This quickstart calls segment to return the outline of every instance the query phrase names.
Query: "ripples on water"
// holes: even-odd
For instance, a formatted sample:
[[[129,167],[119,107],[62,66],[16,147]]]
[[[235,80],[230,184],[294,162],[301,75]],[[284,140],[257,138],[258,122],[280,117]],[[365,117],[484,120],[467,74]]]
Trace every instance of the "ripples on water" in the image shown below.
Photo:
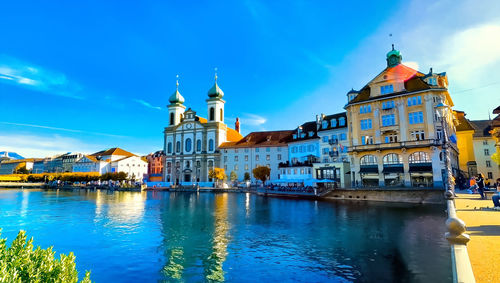
[[[0,190],[0,199],[2,236],[12,240],[20,229],[27,230],[29,236],[34,236],[36,244],[46,247],[53,245],[55,250],[62,253],[76,252],[78,271],[92,270],[92,278],[97,282],[146,282],[169,281],[195,282],[206,281],[253,282],[291,281],[312,282],[451,282],[451,264],[449,247],[443,238],[445,215],[443,206],[426,206],[362,202],[320,201],[268,198],[247,194],[223,194],[201,193],[70,191]]]

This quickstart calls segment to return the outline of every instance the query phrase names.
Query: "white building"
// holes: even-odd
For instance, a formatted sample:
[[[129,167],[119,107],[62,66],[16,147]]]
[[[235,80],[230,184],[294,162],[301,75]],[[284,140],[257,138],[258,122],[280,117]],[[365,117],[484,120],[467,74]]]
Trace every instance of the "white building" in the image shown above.
[[[253,169],[259,166],[266,166],[270,168],[270,181],[280,179],[279,164],[288,160],[288,152],[287,141],[291,140],[292,131],[267,131],[263,132],[252,132],[240,140],[235,142],[226,142],[220,145],[220,149],[222,158],[222,164],[229,179],[231,171],[237,173],[237,181],[244,181],[245,172],[249,174],[252,182],[256,181],[252,173]]]
[[[495,141],[492,137],[490,132],[492,129],[491,124],[491,120],[472,120],[468,122],[470,122],[475,130],[473,136],[473,147],[475,159],[477,166],[477,172],[483,174],[485,178],[489,180],[492,184],[498,178],[500,178],[500,166],[492,160],[491,156],[496,152]]]
[[[242,137],[239,132],[228,127],[224,122],[224,107],[225,101],[222,99],[224,94],[217,84],[217,75],[214,86],[208,91],[207,107],[208,119],[197,116],[195,111],[190,109],[185,110],[184,99],[178,90],[178,81],[176,91],[170,96],[168,108],[169,114],[169,124],[164,130],[164,151],[166,155],[164,169],[164,182],[171,182],[185,185],[189,185],[195,182],[201,182],[208,186],[212,179],[208,176],[211,169],[222,166],[220,160],[220,154],[218,150],[218,146],[228,141],[239,141]]]
[[[73,172],[99,172],[101,175],[109,172],[124,172],[128,174],[128,177],[140,181],[143,179],[144,175],[147,175],[147,161],[136,155],[119,148],[111,148],[111,149],[100,151],[90,155],[86,155],[80,158],[73,166]]]

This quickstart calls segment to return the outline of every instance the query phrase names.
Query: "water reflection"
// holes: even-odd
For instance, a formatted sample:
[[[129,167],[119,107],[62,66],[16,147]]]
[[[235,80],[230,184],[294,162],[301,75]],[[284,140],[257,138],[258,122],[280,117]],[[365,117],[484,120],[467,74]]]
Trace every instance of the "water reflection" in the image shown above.
[[[96,221],[106,218],[115,224],[136,224],[141,222],[145,211],[145,204],[147,196],[147,192],[117,192],[98,190],[94,192],[89,190],[86,192],[87,198],[91,193],[95,198],[95,215]]]
[[[227,194],[217,194],[215,197],[215,229],[212,244],[212,253],[205,262],[205,279],[213,281],[224,281],[224,277],[223,264],[226,259],[228,239],[227,234],[229,230],[229,224],[227,220]]]

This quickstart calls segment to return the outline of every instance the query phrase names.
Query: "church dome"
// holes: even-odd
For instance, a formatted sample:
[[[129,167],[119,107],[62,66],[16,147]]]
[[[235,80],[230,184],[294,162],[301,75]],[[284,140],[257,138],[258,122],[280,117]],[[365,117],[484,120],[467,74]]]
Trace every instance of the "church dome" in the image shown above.
[[[211,98],[223,98],[224,94],[224,93],[220,88],[217,83],[216,81],[214,85],[208,92],[208,96]]]
[[[169,102],[172,104],[177,104],[175,103],[182,104],[183,104],[185,100],[184,99],[182,95],[180,94],[178,90],[176,90],[169,98]]]

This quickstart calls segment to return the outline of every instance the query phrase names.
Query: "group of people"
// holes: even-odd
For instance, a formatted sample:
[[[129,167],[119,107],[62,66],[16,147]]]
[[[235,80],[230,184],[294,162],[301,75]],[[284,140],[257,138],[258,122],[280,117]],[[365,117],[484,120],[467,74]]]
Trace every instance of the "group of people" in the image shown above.
[[[486,194],[485,196],[485,191],[489,191],[491,190],[496,191],[496,193],[492,195],[492,200],[494,205],[494,209],[496,210],[500,210],[500,178],[496,180],[496,181],[490,188],[490,184],[489,182],[485,182],[484,176],[480,173],[475,177],[470,178],[469,183],[469,187],[467,190],[471,193],[479,193],[481,197],[481,199],[487,199]]]
[[[297,186],[291,185],[287,186],[283,186],[271,184],[267,187],[270,190],[280,191],[289,192],[313,193],[318,189],[311,186]]]

